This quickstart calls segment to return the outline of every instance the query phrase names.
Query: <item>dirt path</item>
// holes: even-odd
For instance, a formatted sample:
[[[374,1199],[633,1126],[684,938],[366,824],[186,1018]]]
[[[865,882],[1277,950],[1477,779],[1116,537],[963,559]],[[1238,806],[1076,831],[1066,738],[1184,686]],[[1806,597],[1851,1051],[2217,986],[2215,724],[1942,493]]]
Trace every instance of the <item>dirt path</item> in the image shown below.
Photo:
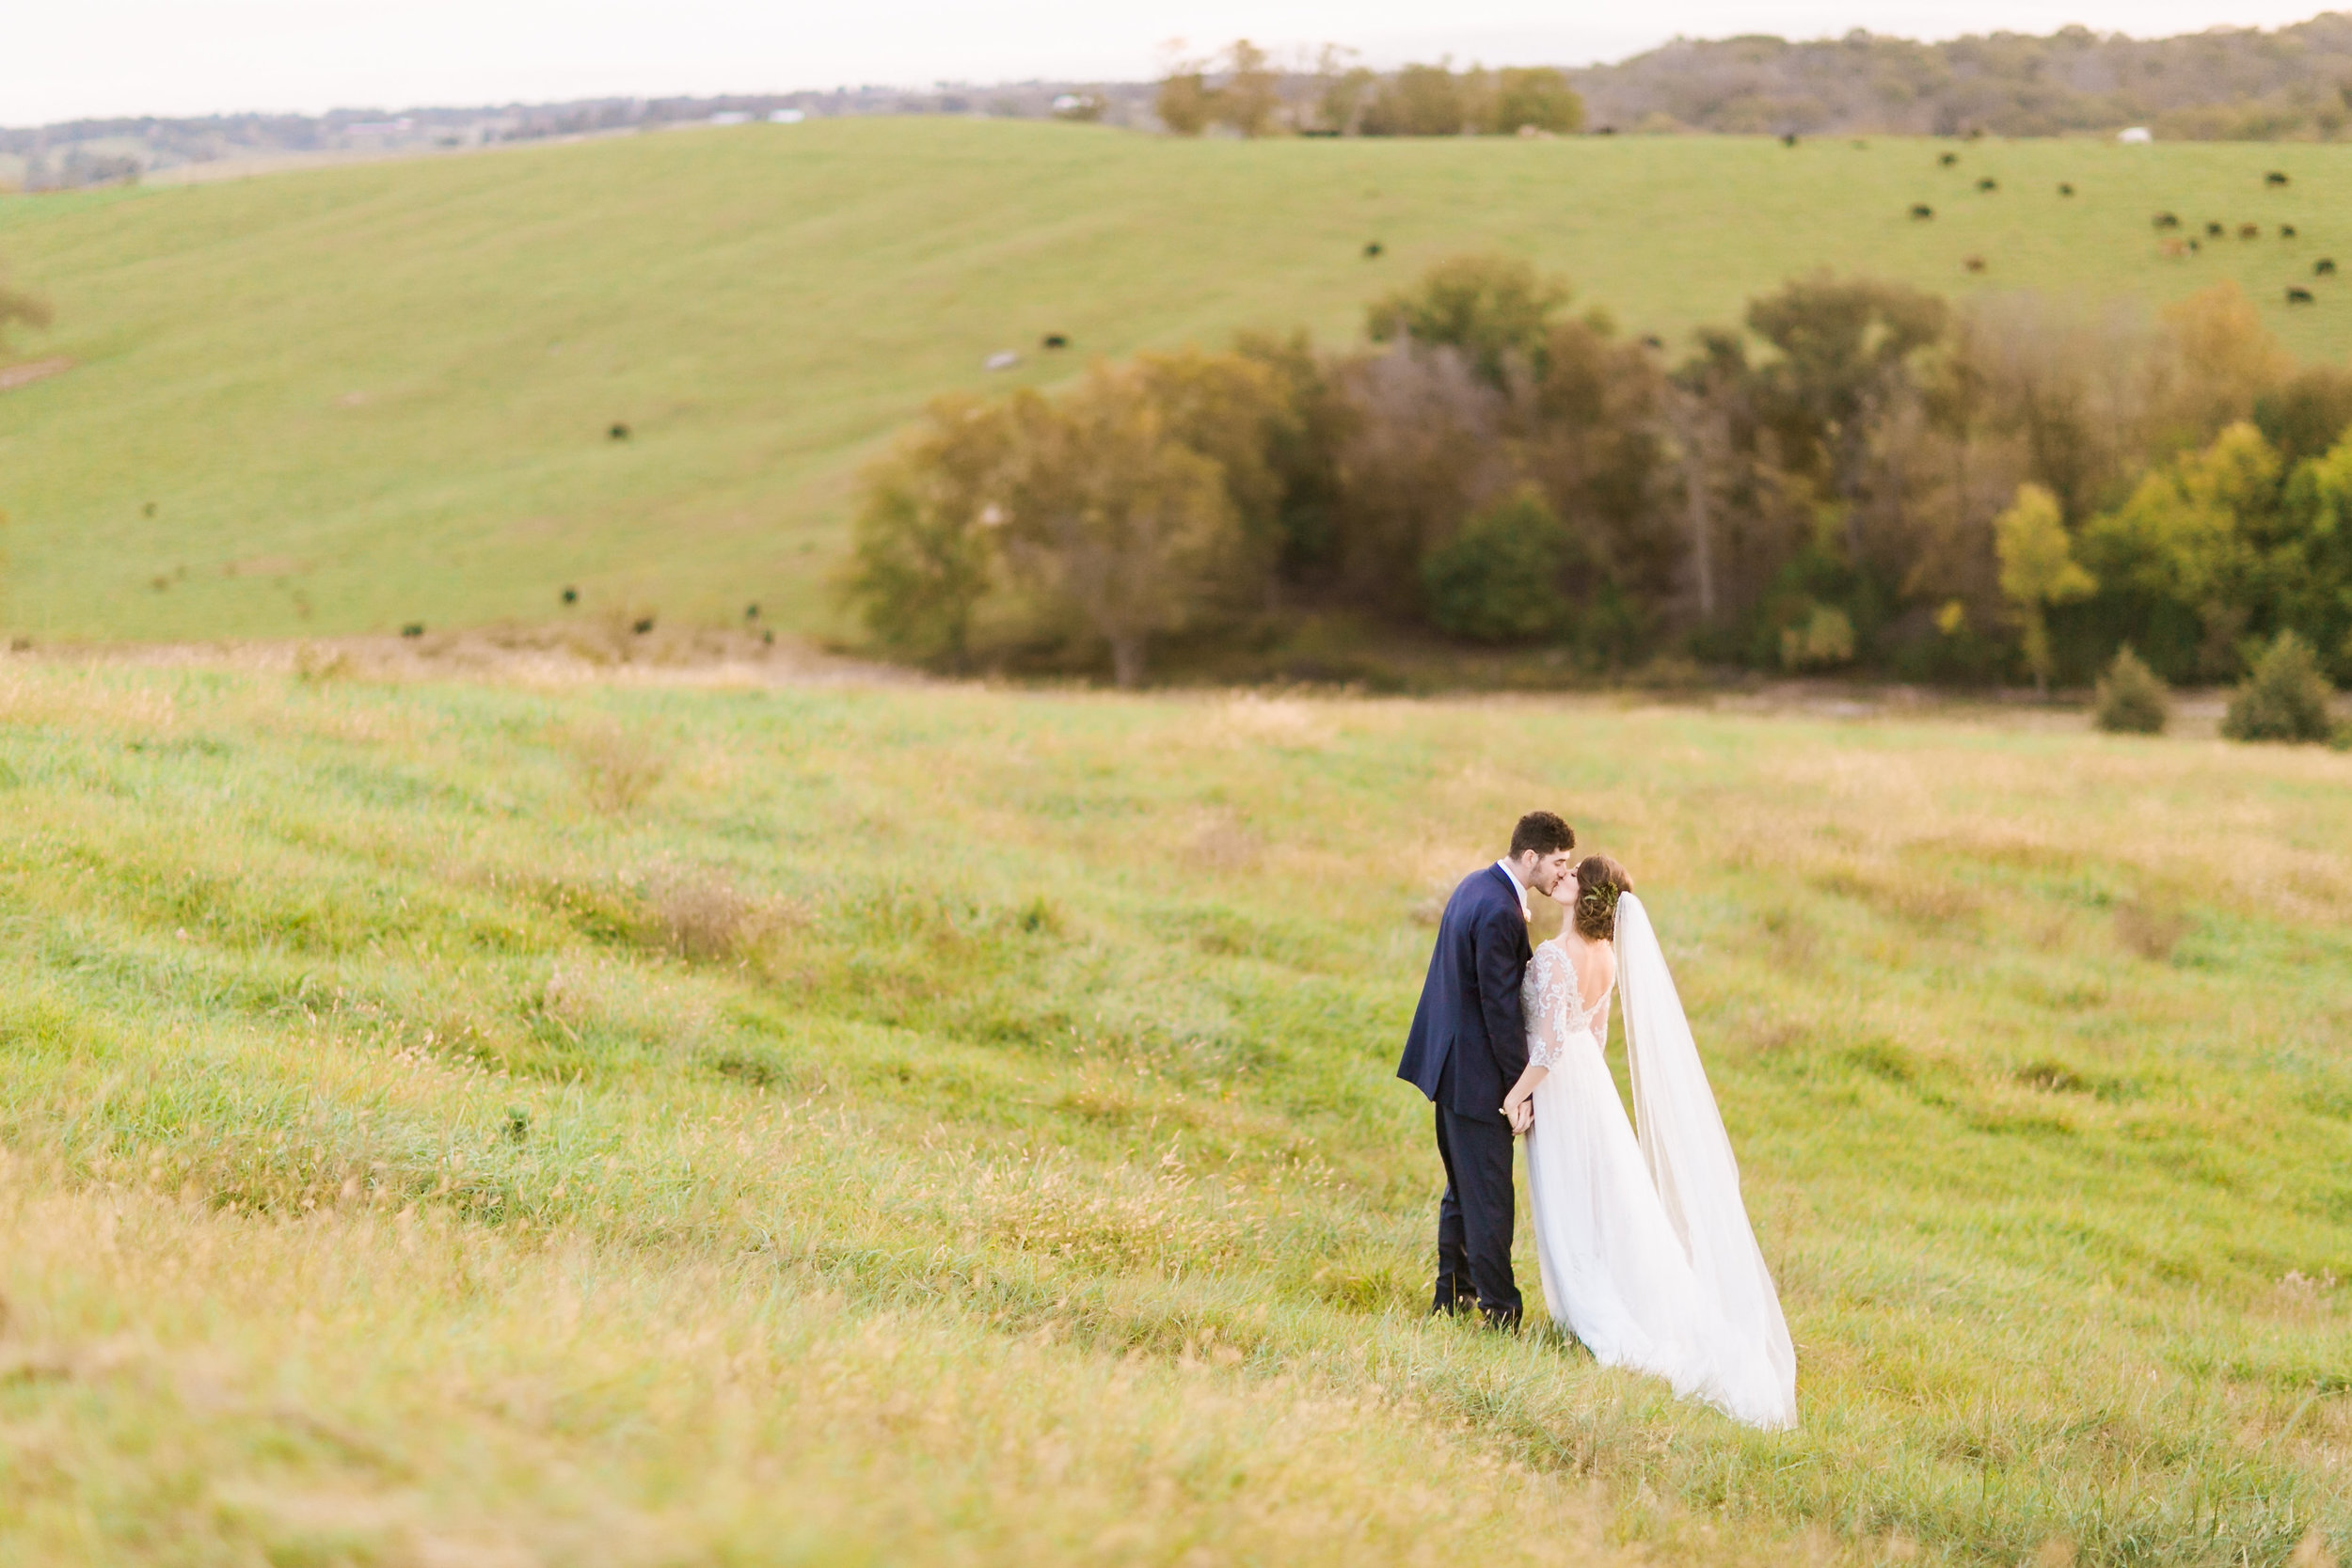
[[[739,689],[787,686],[902,686],[923,683],[927,677],[905,669],[837,656],[806,641],[743,632],[691,629],[637,634],[626,627],[577,625],[553,627],[488,628],[405,637],[382,636],[177,643],[18,646],[9,657],[69,663],[271,672],[324,680],[408,681],[460,680],[555,687],[599,684]]]

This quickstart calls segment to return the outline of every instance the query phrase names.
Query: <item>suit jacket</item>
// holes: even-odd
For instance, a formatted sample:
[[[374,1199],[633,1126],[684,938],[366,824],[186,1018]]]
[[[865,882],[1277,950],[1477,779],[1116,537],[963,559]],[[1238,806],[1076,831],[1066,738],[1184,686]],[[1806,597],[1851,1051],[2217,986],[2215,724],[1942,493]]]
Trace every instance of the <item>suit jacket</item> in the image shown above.
[[[1521,982],[1532,955],[1527,924],[1514,881],[1501,866],[1491,864],[1463,879],[1451,896],[1441,918],[1430,965],[1397,1073],[1436,1101],[1449,1058],[1454,1063],[1448,1108],[1461,1115],[1502,1124],[1502,1099],[1527,1067],[1528,1048],[1521,1006]]]

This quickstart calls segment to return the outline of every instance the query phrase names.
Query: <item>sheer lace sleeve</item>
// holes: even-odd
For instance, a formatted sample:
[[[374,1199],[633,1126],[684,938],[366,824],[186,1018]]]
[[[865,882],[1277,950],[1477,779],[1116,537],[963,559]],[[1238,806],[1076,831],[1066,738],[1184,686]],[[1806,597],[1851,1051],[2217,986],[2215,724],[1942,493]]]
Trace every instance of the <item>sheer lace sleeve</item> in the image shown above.
[[[1564,1059],[1572,1018],[1581,1021],[1583,1014],[1572,964],[1558,948],[1547,942],[1536,950],[1527,971],[1522,990],[1523,1012],[1527,1022],[1530,1065],[1552,1069]]]

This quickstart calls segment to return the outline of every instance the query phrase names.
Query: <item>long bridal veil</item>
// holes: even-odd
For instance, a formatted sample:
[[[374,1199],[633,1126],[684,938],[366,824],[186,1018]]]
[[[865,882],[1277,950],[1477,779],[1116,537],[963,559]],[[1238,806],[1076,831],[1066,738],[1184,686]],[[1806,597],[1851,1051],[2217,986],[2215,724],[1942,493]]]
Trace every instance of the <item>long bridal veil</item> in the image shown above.
[[[1743,1205],[1736,1160],[1661,949],[1640,900],[1629,893],[1617,904],[1618,984],[1625,1022],[1637,1136],[1666,1214],[1688,1252],[1698,1291],[1701,1322],[1718,1379],[1717,1391],[1734,1417],[1768,1428],[1790,1428],[1796,1421],[1795,1355],[1778,1296]]]

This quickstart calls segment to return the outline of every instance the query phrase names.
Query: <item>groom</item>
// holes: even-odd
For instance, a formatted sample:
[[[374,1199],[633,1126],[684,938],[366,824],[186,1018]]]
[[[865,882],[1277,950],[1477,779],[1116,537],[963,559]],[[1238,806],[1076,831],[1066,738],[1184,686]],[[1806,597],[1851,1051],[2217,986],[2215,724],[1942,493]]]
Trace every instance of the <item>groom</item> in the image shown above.
[[[1430,966],[1397,1073],[1435,1101],[1436,1138],[1448,1181],[1438,1214],[1438,1261],[1432,1312],[1451,1314],[1464,1309],[1473,1298],[1490,1326],[1516,1327],[1523,1310],[1510,1259],[1514,1221],[1513,1132],[1502,1101],[1527,1066],[1528,1053],[1520,1002],[1521,980],[1532,955],[1528,934],[1530,889],[1548,895],[1571,869],[1574,830],[1552,813],[1537,811],[1521,817],[1514,831],[1507,857],[1469,876],[1454,890],[1441,918]]]

